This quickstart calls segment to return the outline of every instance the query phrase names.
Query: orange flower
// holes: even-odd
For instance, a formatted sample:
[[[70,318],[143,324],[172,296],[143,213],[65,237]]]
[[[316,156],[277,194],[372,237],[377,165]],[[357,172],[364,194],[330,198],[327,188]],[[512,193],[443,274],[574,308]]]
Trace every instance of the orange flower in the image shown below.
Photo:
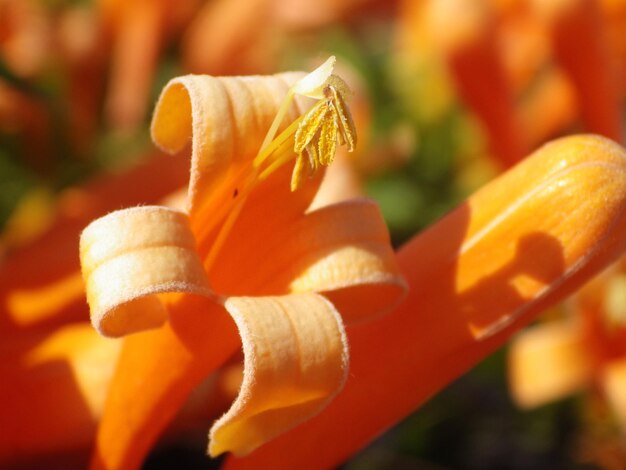
[[[9,386],[1,388],[0,399],[4,404],[0,417],[0,427],[6,432],[0,433],[0,465],[35,465],[41,457],[65,464],[76,461],[77,466],[84,465],[86,448],[93,443],[96,428],[120,344],[101,339],[86,321],[88,313],[80,271],[77,243],[81,230],[88,221],[121,205],[156,202],[183,184],[188,173],[183,160],[151,154],[149,160],[129,169],[106,173],[81,187],[67,188],[54,200],[35,194],[9,221],[0,239],[4,252],[0,265],[0,369]],[[132,185],[139,178],[145,185]]]
[[[625,279],[622,273],[623,261],[584,287],[574,299],[574,315],[568,318],[547,322],[534,327],[516,337],[509,352],[511,392],[517,404],[524,408],[534,408],[595,385],[603,391],[622,427],[626,427],[626,397],[623,392],[626,381],[626,329],[624,325],[624,305]]]
[[[621,127],[621,99],[616,70],[610,56],[610,48],[605,35],[606,25],[598,2],[591,0],[561,0],[552,2],[533,1],[537,14],[545,21],[551,41],[555,59],[572,80],[583,121],[589,131],[604,135],[619,142],[623,142],[624,137]]]
[[[538,145],[570,128],[579,117],[587,130],[623,142],[620,113],[620,91],[614,50],[620,45],[608,43],[606,32],[608,26],[602,13],[612,8],[592,0],[527,1],[497,2],[493,0],[434,0],[418,3],[407,1],[403,11],[399,31],[404,47],[416,55],[419,42],[438,52],[450,73],[459,97],[484,127],[492,155],[504,169],[509,167]],[[614,32],[611,41],[619,43],[621,37]],[[617,11],[611,16],[619,22]]]
[[[456,90],[461,99],[476,115],[485,128],[489,141],[490,151],[503,168],[508,168],[521,159],[526,153],[526,143],[519,125],[515,109],[515,97],[497,46],[497,20],[489,2],[481,0],[435,0],[421,3],[406,1],[404,7],[400,33],[407,37],[404,46],[413,49],[416,42],[423,42],[429,48],[433,47],[442,57],[453,79]],[[416,38],[409,38],[417,35],[423,36]]]
[[[352,357],[350,376],[343,390],[325,410],[301,426],[281,436],[244,458],[229,458],[225,468],[333,468],[387,428],[402,418],[505,341],[508,336],[550,305],[562,299],[617,257],[626,248],[626,151],[605,139],[588,135],[559,140],[542,148],[513,169],[479,191],[464,204],[401,249],[397,256],[410,287],[408,299],[391,314],[370,323],[347,328]]]
[[[97,468],[132,468],[138,466],[150,445],[196,385],[238,350],[238,328],[244,353],[244,376],[241,390],[231,409],[211,428],[209,451],[213,456],[226,451],[242,455],[320,411],[341,388],[348,372],[348,351],[343,322],[357,321],[386,309],[398,301],[404,290],[380,213],[370,201],[356,200],[306,212],[321,180],[322,168],[332,162],[337,141],[353,147],[356,137],[345,99],[348,93],[342,80],[331,74],[334,58],[304,78],[297,74],[245,78],[181,77],[170,82],[158,102],[151,130],[157,145],[176,152],[192,140],[191,176],[187,213],[156,206],[146,206],[115,212],[93,222],[81,235],[81,259],[93,324],[105,335],[118,336],[153,328],[125,339],[98,436],[97,452],[92,463]],[[319,100],[308,111],[298,94]],[[294,122],[284,128],[281,121],[287,116]]]
[[[50,226],[37,228],[36,238],[29,243],[19,247],[19,238],[25,236],[25,229],[17,221],[14,228],[9,225],[1,240],[7,244],[8,251],[0,270],[0,339],[30,330],[44,331],[69,322],[85,319],[87,313],[84,303],[84,288],[81,281],[79,260],[76,245],[81,230],[89,221],[110,211],[121,205],[157,202],[183,184],[186,176],[186,169],[182,161],[151,154],[147,161],[128,170],[105,174],[79,188],[70,188],[60,195],[57,203],[46,216],[51,218]],[[143,181],[145,185],[132,185],[136,179]]]

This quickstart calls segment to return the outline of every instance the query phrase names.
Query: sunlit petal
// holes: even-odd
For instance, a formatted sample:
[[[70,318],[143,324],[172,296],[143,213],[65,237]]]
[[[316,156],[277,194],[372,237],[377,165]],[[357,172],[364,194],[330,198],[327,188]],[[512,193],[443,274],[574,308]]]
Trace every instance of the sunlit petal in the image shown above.
[[[511,344],[509,355],[509,385],[515,402],[521,407],[528,408],[539,406],[564,397],[580,390],[585,386],[590,384],[593,377],[593,361],[588,353],[581,324],[569,321],[561,321],[537,326],[518,335]]]
[[[142,206],[112,213],[95,221],[84,230],[81,236],[81,261],[92,322],[97,330],[107,336],[117,336],[160,326],[167,318],[165,308],[156,294],[167,292],[183,292],[210,295],[207,278],[195,248],[195,242],[188,225],[187,215],[161,206]]]
[[[230,294],[283,295],[292,292],[320,292],[328,296],[346,320],[364,319],[389,309],[404,296],[405,286],[389,243],[389,237],[385,223],[377,206],[369,200],[355,200],[326,207],[292,220],[289,224],[272,225],[257,223],[258,218],[241,220],[241,225],[237,225],[216,263],[214,270],[215,282]],[[256,276],[252,277],[241,273],[250,272],[265,262],[264,270],[256,270]],[[258,238],[249,238],[250,230],[256,230]],[[255,240],[259,239],[265,240],[261,247]],[[272,260],[271,264],[265,263],[268,259]]]
[[[192,226],[202,256],[209,249],[211,230],[219,214],[225,214],[237,204],[235,194],[242,189],[242,180],[252,160],[259,151],[262,142],[291,84],[303,75],[299,73],[287,73],[266,77],[235,77],[185,76],[174,79],[166,86],[156,106],[151,131],[155,143],[163,149],[172,153],[182,150],[191,142],[191,164],[188,203]],[[286,126],[302,114],[303,106],[296,99],[280,128]],[[304,194],[295,197],[308,197]],[[203,221],[197,224],[193,220]]]
[[[94,437],[98,418],[103,408],[108,386],[120,348],[120,343],[104,339],[98,335],[87,322],[61,328],[52,333],[36,334],[4,339],[0,347],[0,372],[7,385],[0,388],[0,399],[4,405],[0,417],[0,465],[10,462],[12,458],[21,458],[38,453],[71,451],[89,445]]]
[[[410,287],[408,298],[392,313],[374,322],[347,328],[351,354],[350,375],[343,390],[319,415],[241,459],[231,458],[225,468],[305,468],[313,462],[318,467],[335,467],[383,431],[407,415],[443,387],[497,348],[515,331],[553,303],[565,297],[617,258],[626,246],[626,152],[611,142],[597,137],[581,136],[561,140],[545,147],[471,197],[469,201],[403,247],[397,256]],[[502,318],[501,298],[490,295],[502,289],[508,291],[509,314],[519,319],[507,327],[501,325],[479,340],[472,332],[473,317],[467,311],[488,312],[492,322]],[[494,256],[504,245],[514,249],[529,236],[539,243],[513,260]],[[517,218],[515,201],[529,194],[543,200],[531,217],[523,209]],[[518,287],[511,281],[534,265],[544,266],[537,281]],[[459,269],[468,253],[462,246],[477,245],[477,235],[487,242],[474,252],[473,270]],[[500,236],[493,238],[489,236],[497,226]],[[324,442],[319,447],[311,442]]]
[[[613,361],[607,364],[601,376],[601,385],[610,404],[617,418],[623,429],[626,429],[626,359],[622,359]]]
[[[321,410],[343,385],[348,371],[348,354],[347,343],[340,316],[332,305],[321,296],[314,294],[295,294],[283,297],[235,297],[227,300],[226,306],[237,324],[242,340],[245,359],[243,383],[238,397],[231,408],[211,429],[209,451],[213,456],[229,450],[236,455],[245,455],[277,435],[307,419]]]

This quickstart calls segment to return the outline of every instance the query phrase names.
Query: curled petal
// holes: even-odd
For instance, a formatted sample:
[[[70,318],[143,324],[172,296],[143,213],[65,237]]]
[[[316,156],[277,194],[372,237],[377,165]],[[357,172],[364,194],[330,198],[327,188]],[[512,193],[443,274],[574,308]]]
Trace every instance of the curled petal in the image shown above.
[[[291,292],[320,292],[331,300],[346,321],[366,319],[389,310],[404,296],[406,285],[399,271],[395,257],[390,245],[388,232],[379,209],[373,202],[363,199],[331,205],[309,213],[291,221],[287,224],[261,224],[260,219],[267,212],[262,212],[254,217],[242,216],[216,263],[212,279],[221,292],[261,295],[287,294]],[[241,272],[249,272],[269,258],[273,262],[254,277],[241,276]],[[255,243],[248,235],[252,229],[256,231],[258,239],[266,240],[264,244]]]
[[[580,324],[566,321],[540,325],[522,333],[515,338],[509,352],[509,383],[514,400],[520,407],[529,408],[539,406],[564,397],[579,390],[591,382],[593,371],[593,365]]]
[[[68,189],[62,193],[57,206],[53,225],[41,236],[24,247],[6,254],[0,270],[0,337],[11,336],[18,330],[45,325],[51,327],[72,321],[83,320],[86,316],[84,294],[76,243],[80,233],[90,221],[120,207],[145,203],[156,202],[164,195],[183,184],[187,171],[181,161],[166,157],[154,155],[148,162],[121,173],[106,174],[82,187]],[[134,183],[142,180],[142,185]]]
[[[195,242],[184,213],[158,206],[143,206],[112,213],[93,222],[82,233],[80,243],[81,264],[93,326],[104,336],[118,336],[159,326],[167,319],[166,311],[160,299],[154,294],[168,292],[187,292],[207,295],[211,294],[202,264],[195,250]]]
[[[215,423],[210,433],[209,453],[214,456],[229,450],[236,455],[245,455],[264,443],[320,411],[325,405],[342,387],[348,372],[348,351],[346,338],[341,319],[332,304],[319,295],[311,293],[276,297],[234,297],[227,300],[225,306],[237,324],[242,340],[244,355],[244,377],[239,395],[230,410]]]
[[[156,106],[151,128],[152,138],[157,145],[167,152],[174,153],[182,151],[191,140],[192,148],[188,207],[192,221],[192,229],[196,235],[202,253],[205,239],[212,227],[206,220],[216,220],[216,214],[226,214],[235,204],[232,194],[241,188],[243,170],[257,154],[264,138],[288,91],[290,84],[302,77],[302,73],[285,73],[273,76],[239,77],[213,77],[205,75],[191,75],[172,79],[164,89]],[[283,122],[284,127],[303,113],[304,107],[296,100]],[[195,220],[203,222],[196,225]]]
[[[337,308],[347,322],[367,319],[389,311],[405,297],[407,286],[400,272],[390,243],[386,225],[378,207],[374,202],[364,199],[345,202],[325,207],[310,213],[301,221],[291,228],[284,249],[276,259],[292,274],[289,286],[292,292],[314,291],[323,293]],[[300,247],[307,247],[307,252],[302,252],[294,259],[299,260],[287,267],[289,263],[284,256],[291,250],[298,250],[295,243],[301,243]]]

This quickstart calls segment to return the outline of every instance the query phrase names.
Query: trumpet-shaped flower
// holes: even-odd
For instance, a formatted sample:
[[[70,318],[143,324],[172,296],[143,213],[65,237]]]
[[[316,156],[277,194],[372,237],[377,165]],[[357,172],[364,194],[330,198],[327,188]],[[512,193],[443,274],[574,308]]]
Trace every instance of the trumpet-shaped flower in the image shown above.
[[[367,200],[355,200],[306,212],[338,143],[353,147],[356,137],[345,101],[345,84],[332,74],[333,58],[308,76],[291,73],[267,77],[214,78],[207,76],[187,76],[172,80],[161,94],[152,123],[152,136],[159,146],[174,153],[183,149],[191,138],[191,168],[187,212],[156,206],[143,206],[115,212],[91,223],[81,235],[81,260],[93,325],[104,335],[126,337],[99,432],[94,467],[131,468],[139,465],[146,451],[192,390],[209,373],[219,367],[243,345],[244,375],[240,393],[228,412],[210,430],[210,455],[230,451],[241,456],[320,411],[342,387],[348,373],[348,351],[344,323],[358,321],[388,309],[402,297],[405,287],[390,246],[387,231],[377,207]],[[322,100],[310,107],[305,101],[307,96]]]
[[[568,318],[542,323],[518,335],[513,342],[509,354],[509,378],[512,395],[518,405],[524,408],[533,408],[589,388],[595,384],[603,392],[623,429],[626,425],[626,397],[623,392],[626,381],[626,328],[624,322],[624,300],[626,280],[623,274],[623,260],[585,286],[573,300],[574,315]]]
[[[579,136],[560,140],[545,146],[520,164],[480,190],[461,206],[400,249],[397,258],[410,287],[407,299],[389,315],[368,324],[347,328],[352,357],[351,373],[343,390],[327,408],[301,426],[279,437],[246,457],[228,459],[225,468],[333,468],[422,403],[505,341],[508,336],[551,305],[562,299],[617,258],[626,246],[626,151],[605,139],[593,136]]]

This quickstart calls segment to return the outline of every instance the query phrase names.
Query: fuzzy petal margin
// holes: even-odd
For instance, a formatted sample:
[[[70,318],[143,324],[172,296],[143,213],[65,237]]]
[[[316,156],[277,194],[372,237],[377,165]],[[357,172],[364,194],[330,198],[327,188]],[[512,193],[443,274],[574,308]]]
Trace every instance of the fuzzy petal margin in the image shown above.
[[[348,344],[341,319],[333,305],[321,296],[313,293],[275,297],[235,297],[228,299],[225,306],[237,324],[242,339],[244,354],[244,377],[239,395],[228,412],[214,424],[210,432],[209,453],[214,456],[229,450],[236,455],[245,455],[277,435],[307,419],[321,410],[343,386],[348,372]]]
[[[243,214],[216,264],[211,280],[219,291],[239,295],[285,295],[289,293],[319,292],[325,295],[335,305],[346,322],[371,318],[389,310],[405,296],[406,286],[398,267],[383,217],[375,203],[365,198],[334,204],[303,215],[283,224],[271,223],[273,213]],[[253,278],[243,273],[256,272]],[[249,237],[250,232],[257,234],[254,238]],[[264,264],[263,271],[255,268]],[[258,238],[264,240],[263,244],[257,243]],[[264,262],[269,259],[273,260],[271,264]]]
[[[213,77],[205,75],[190,75],[176,78],[169,82],[164,89],[156,106],[151,128],[152,138],[159,147],[172,154],[184,150],[191,141],[191,159],[190,180],[187,206],[192,220],[192,226],[202,252],[211,224],[205,223],[209,219],[215,219],[215,214],[227,212],[236,202],[232,195],[240,188],[242,175],[249,171],[249,165],[259,150],[262,141],[291,85],[304,74],[293,72],[269,76],[241,77]],[[301,100],[295,99],[285,118],[281,129],[297,118],[306,108]],[[313,185],[309,190],[292,196],[304,200],[297,206],[308,206],[318,187]],[[194,221],[202,219],[204,223],[197,225]]]
[[[189,228],[187,216],[181,212],[158,206],[144,206],[114,212],[93,222],[81,233],[80,252],[83,275],[93,325],[104,336],[119,336],[163,325],[167,318],[165,307],[156,294],[168,292],[182,292],[211,295],[207,278],[195,248],[194,238]]]
[[[347,329],[351,355],[350,375],[342,391],[321,413],[243,458],[228,458],[225,469],[287,468],[310,469],[336,467],[382,432],[417,408],[441,389],[498,347],[512,334],[550,306],[566,297],[617,259],[626,248],[626,152],[614,143],[596,136],[576,136],[561,139],[539,150],[514,169],[485,186],[466,203],[405,245],[398,253],[399,264],[411,288],[405,302],[381,319]],[[524,211],[517,217],[502,219],[511,230],[504,230],[498,239],[489,238],[474,255],[473,270],[463,266],[468,250],[458,249],[474,237],[473,247],[477,247],[475,235],[492,231],[491,221],[521,195],[546,182],[551,180],[552,196],[532,215]],[[513,320],[505,324],[498,321],[498,315],[509,316],[501,307],[500,299],[490,295],[534,264],[551,269],[562,267],[547,285],[539,283],[525,285],[523,289],[507,289],[515,300]],[[511,265],[508,259],[496,256],[501,245],[515,246],[528,235],[539,232],[556,240],[563,257],[547,257],[540,251],[528,251]],[[477,312],[492,310],[491,320],[500,328],[486,329],[490,333],[476,337],[466,306]],[[481,280],[483,296],[469,295],[466,289]],[[579,210],[570,212],[573,197]],[[561,213],[561,218],[546,217],[550,213]]]

